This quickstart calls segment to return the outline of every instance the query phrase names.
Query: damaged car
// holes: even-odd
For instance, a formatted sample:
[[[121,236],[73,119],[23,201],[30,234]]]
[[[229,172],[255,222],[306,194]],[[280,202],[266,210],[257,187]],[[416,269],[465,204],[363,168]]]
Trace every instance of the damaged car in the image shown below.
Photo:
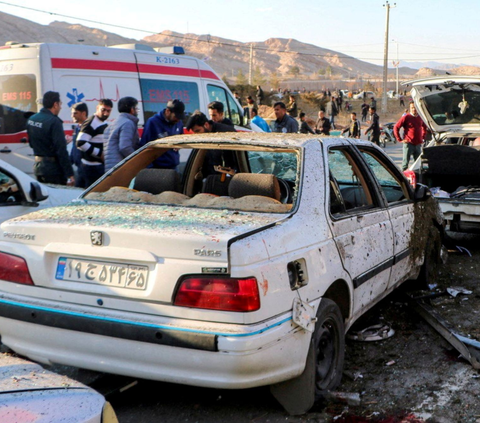
[[[382,150],[368,141],[314,137],[292,134],[225,133],[175,136],[151,142],[117,165],[69,205],[39,211],[4,222],[0,232],[0,333],[2,342],[16,352],[43,363],[57,363],[128,376],[213,388],[234,389],[271,385],[271,391],[290,414],[307,412],[317,399],[341,383],[346,332],[360,316],[406,280],[426,277],[433,252],[438,250],[442,220],[428,191],[420,185],[415,192],[402,173]],[[181,171],[151,168],[153,162],[170,149],[188,153],[188,159]]]
[[[424,148],[422,154],[409,169],[414,172],[416,181],[428,186],[438,201],[447,223],[447,229],[454,232],[480,233],[480,78],[476,76],[446,76],[407,82],[411,87],[411,95],[419,114],[432,133],[433,138]]]

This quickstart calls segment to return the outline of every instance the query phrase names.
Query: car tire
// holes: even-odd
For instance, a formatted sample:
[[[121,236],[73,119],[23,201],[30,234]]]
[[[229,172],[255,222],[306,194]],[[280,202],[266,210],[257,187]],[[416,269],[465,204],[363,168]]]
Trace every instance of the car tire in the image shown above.
[[[269,386],[271,393],[290,415],[300,415],[308,412],[317,400],[324,399],[328,390],[334,389],[340,383],[343,369],[345,344],[345,333],[343,317],[338,306],[334,301],[327,299],[322,299],[316,314],[317,319],[307,355],[305,368],[302,374],[292,379]]]
[[[337,304],[333,301],[329,299],[322,299],[317,314],[317,320],[314,333],[312,339],[312,346],[314,350],[315,370],[315,394],[316,400],[324,399],[326,392],[335,388],[340,384],[342,376],[344,362],[345,344],[345,330],[343,317]]]

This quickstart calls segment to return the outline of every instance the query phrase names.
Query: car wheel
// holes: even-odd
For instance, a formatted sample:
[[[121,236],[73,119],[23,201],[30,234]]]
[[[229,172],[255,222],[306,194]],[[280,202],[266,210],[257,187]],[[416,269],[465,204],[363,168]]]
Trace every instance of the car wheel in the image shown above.
[[[343,317],[339,308],[334,301],[327,299],[322,299],[317,314],[317,320],[314,334],[312,340],[312,344],[315,354],[315,391],[316,399],[322,399],[327,391],[333,389],[339,385],[341,380],[344,362],[345,342],[345,333]]]
[[[300,415],[309,411],[316,401],[325,397],[326,391],[333,389],[340,383],[343,368],[345,343],[345,332],[343,318],[339,308],[336,303],[328,299],[322,299],[316,315],[317,319],[308,352],[305,369],[302,374],[295,378],[270,386],[271,393],[290,415]]]

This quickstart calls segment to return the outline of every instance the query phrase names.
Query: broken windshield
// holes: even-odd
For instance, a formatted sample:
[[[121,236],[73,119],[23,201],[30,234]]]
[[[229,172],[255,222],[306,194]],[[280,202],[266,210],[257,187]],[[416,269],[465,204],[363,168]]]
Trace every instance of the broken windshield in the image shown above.
[[[441,125],[464,124],[476,124],[480,123],[480,87],[475,84],[464,84],[442,89],[446,87],[434,86],[428,86],[423,90],[423,101],[426,107],[436,124]],[[432,94],[425,95],[427,89],[432,91]]]

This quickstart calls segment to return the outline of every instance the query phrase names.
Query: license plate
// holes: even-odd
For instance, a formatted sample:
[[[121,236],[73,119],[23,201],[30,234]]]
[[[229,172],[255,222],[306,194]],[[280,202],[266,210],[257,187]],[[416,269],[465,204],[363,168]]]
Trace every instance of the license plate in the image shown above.
[[[61,280],[88,283],[98,284],[137,290],[146,290],[148,275],[148,267],[144,266],[115,263],[103,262],[91,260],[77,259],[65,257],[60,257],[58,261],[56,273],[56,279]]]

